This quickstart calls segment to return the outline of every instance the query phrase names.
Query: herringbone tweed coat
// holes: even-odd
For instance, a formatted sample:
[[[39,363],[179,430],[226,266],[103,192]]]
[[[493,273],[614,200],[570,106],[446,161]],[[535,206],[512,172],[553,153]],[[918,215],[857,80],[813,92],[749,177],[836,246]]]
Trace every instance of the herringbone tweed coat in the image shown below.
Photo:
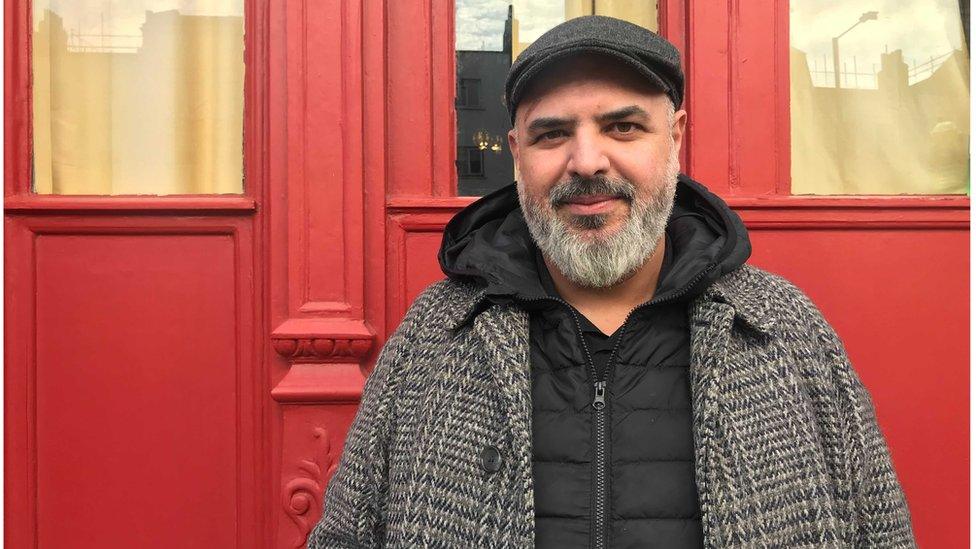
[[[871,399],[848,360],[841,341],[811,301],[786,279],[747,265],[720,278],[690,304],[691,371],[696,469],[706,547],[915,547],[908,508],[875,416]],[[509,548],[533,546],[534,513],[531,462],[531,412],[527,314],[515,306],[494,304],[466,321],[482,294],[474,287],[448,279],[431,285],[418,297],[386,345],[368,381],[337,470],[326,491],[323,516],[308,538],[308,547],[432,547]],[[500,449],[503,465],[494,473],[482,468],[481,451],[489,445]]]

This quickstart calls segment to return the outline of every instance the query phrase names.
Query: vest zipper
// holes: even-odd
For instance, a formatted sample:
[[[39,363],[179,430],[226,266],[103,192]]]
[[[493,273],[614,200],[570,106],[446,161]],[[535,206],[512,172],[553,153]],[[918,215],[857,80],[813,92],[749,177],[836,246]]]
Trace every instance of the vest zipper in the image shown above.
[[[597,372],[587,345],[576,310],[566,301],[560,297],[517,298],[523,302],[546,300],[559,302],[568,308],[576,326],[577,335],[584,352],[593,388],[594,429],[593,494],[591,501],[591,539],[590,548],[595,549],[606,549],[608,542],[609,501],[608,480],[610,465],[608,461],[609,441],[607,424],[609,411],[607,404],[607,385],[612,382],[617,352],[630,319],[636,311],[645,307],[676,300],[687,293],[709,272],[715,267],[717,263],[710,263],[679,291],[662,300],[654,298],[631,309],[617,333],[616,339],[607,363],[603,379],[597,379]]]

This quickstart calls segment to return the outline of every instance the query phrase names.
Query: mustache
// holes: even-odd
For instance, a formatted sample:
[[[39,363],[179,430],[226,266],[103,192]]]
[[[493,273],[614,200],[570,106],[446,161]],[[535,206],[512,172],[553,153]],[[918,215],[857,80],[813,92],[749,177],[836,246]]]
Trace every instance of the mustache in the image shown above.
[[[612,179],[605,176],[597,176],[588,178],[576,175],[568,181],[558,184],[551,189],[549,194],[550,204],[554,209],[564,205],[578,197],[592,195],[606,195],[622,199],[630,203],[635,199],[636,193],[635,186],[629,181],[622,179]]]

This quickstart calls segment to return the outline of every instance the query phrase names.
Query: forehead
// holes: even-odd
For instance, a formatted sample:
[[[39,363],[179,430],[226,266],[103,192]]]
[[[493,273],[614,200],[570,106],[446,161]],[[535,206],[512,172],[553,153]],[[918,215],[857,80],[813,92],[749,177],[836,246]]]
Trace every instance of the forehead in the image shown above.
[[[662,98],[666,98],[665,92],[657,88],[642,75],[624,62],[611,56],[588,52],[560,59],[550,65],[530,82],[517,108],[516,119],[524,118],[527,112],[532,111],[542,103],[551,107],[553,103],[564,104],[558,101],[567,94],[574,95],[585,87],[586,97],[595,100],[611,96],[626,97],[632,103],[642,104],[646,107],[654,107]]]

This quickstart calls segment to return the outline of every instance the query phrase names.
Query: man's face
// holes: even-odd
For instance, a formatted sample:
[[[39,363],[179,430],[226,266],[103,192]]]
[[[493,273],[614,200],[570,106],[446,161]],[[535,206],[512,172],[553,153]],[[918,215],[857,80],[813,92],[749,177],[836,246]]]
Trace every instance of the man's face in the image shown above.
[[[517,108],[515,128],[509,134],[509,141],[519,172],[518,189],[523,212],[537,245],[568,279],[587,287],[609,287],[628,277],[652,254],[663,233],[672,206],[678,169],[678,154],[686,116],[684,110],[675,113],[665,93],[653,90],[645,79],[630,68],[609,57],[588,54],[577,56],[554,65],[538,76]]]

